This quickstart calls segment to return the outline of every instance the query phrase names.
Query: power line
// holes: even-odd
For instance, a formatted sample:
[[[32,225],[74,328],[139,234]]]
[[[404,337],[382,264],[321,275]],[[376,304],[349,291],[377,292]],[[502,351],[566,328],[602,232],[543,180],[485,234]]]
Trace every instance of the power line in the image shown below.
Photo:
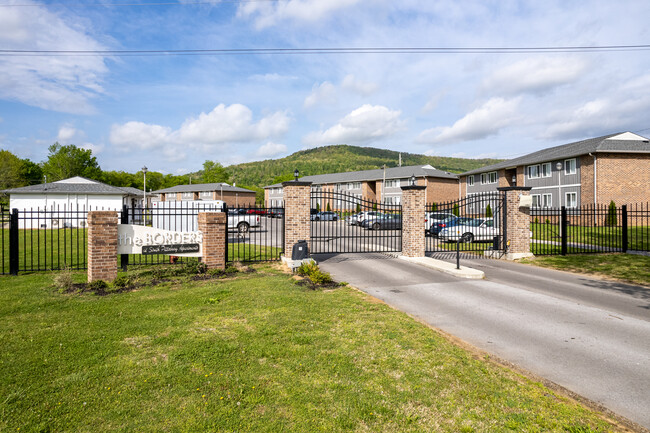
[[[650,44],[642,45],[573,46],[537,47],[397,47],[350,47],[328,48],[245,48],[223,49],[170,49],[148,50],[26,50],[0,49],[0,56],[153,56],[186,55],[202,56],[209,55],[252,55],[321,54],[492,54],[577,53],[635,51],[641,51],[650,50]]]
[[[59,3],[45,4],[41,3],[27,4],[0,4],[0,7],[119,7],[126,6],[130,7],[149,6],[175,6],[198,5],[207,5],[230,4],[245,3],[268,2],[277,2],[280,0],[217,0],[213,1],[180,2],[167,2],[145,3]]]

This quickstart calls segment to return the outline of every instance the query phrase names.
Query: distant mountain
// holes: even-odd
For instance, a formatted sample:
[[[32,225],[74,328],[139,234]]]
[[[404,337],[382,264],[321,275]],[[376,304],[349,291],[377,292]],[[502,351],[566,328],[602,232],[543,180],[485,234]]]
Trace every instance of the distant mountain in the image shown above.
[[[282,181],[293,179],[293,173],[297,168],[302,176],[342,172],[357,171],[381,168],[385,163],[387,167],[394,167],[398,166],[400,152],[382,149],[344,145],[334,145],[300,151],[281,159],[269,160],[239,164],[226,167],[232,181],[239,185],[250,187],[262,187]],[[455,173],[460,173],[502,161],[495,159],[473,159],[431,156],[401,152],[402,166],[429,164],[438,169]]]

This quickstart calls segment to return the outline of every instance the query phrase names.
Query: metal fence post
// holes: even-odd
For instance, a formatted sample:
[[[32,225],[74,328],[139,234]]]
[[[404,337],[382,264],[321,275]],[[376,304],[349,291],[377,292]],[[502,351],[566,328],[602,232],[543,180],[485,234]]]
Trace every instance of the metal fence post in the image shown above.
[[[19,242],[18,219],[18,209],[14,208],[10,216],[9,227],[9,267],[11,275],[18,275],[19,265]]]
[[[628,249],[628,222],[627,205],[623,205],[622,208],[622,253],[626,253]]]
[[[128,211],[127,205],[123,205],[123,207],[120,220],[120,224],[128,224],[129,220]],[[120,255],[120,259],[121,267],[122,271],[126,272],[128,268],[128,264],[129,260],[128,254],[122,254]]]
[[[567,243],[568,238],[567,233],[567,210],[565,206],[561,206],[561,219],[560,223],[561,231],[561,255],[567,255]]]
[[[224,253],[224,259],[226,266],[228,266],[229,260],[229,250],[228,252],[229,244],[229,239],[228,218],[228,207],[226,203],[224,201],[222,211],[225,213],[226,217],[226,228],[225,232]]]

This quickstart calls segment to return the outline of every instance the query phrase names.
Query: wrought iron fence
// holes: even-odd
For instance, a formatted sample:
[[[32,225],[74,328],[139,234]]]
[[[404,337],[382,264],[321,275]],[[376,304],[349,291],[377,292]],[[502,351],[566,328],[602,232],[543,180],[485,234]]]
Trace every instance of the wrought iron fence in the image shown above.
[[[470,195],[460,200],[438,203],[430,203],[426,205],[424,214],[426,239],[425,248],[426,253],[438,253],[454,251],[469,252],[482,256],[486,251],[495,251],[494,256],[499,257],[504,250],[507,237],[505,220],[506,216],[504,205],[504,194],[499,192],[489,192]]]
[[[87,270],[87,213],[92,210],[107,210],[103,208],[88,209],[81,206],[76,208],[59,207],[48,209],[11,210],[0,206],[0,270],[2,274],[68,269],[73,270]],[[116,212],[122,224],[143,224],[152,227],[176,231],[198,231],[198,213],[205,211],[228,211],[229,227],[226,249],[226,262],[253,262],[279,260],[282,253],[284,231],[283,208],[255,208],[224,209],[221,205],[174,202],[164,205],[160,202],[149,208],[125,208]],[[151,255],[123,255],[118,258],[123,269],[131,266],[183,263],[187,258],[159,254]]]
[[[402,252],[402,206],[398,203],[383,203],[335,191],[311,191],[311,252],[315,254],[326,253]]]
[[[543,208],[531,209],[531,252],[537,255],[542,255],[625,252],[632,250],[639,251],[650,251],[650,210],[647,204],[637,204],[618,207],[603,205],[588,205],[575,208]]]

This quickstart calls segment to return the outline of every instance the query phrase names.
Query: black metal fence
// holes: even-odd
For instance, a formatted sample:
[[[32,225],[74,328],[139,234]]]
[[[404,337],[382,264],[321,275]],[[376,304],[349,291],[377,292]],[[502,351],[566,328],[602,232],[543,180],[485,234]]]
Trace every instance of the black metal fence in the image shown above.
[[[470,195],[460,200],[438,203],[430,203],[426,205],[424,214],[426,239],[425,248],[426,253],[438,253],[454,251],[469,252],[475,255],[484,255],[485,251],[492,251],[491,256],[500,257],[503,251],[507,237],[506,229],[505,194],[498,192],[489,192]]]
[[[88,209],[81,207],[71,209],[63,207],[48,209],[10,210],[0,206],[0,270],[2,274],[68,269],[73,270],[87,270],[87,215],[90,210],[106,210],[101,208]],[[217,208],[213,206],[180,202],[156,202],[149,209],[125,208],[117,212],[119,221],[124,224],[141,224],[171,231],[198,231],[198,213],[204,211],[227,211],[229,227],[226,254],[226,262],[254,262],[279,260],[282,253],[284,230],[283,209],[254,207],[237,209]],[[124,270],[130,266],[183,263],[187,258],[159,254],[145,255],[121,255],[118,262]]]
[[[603,253],[637,251],[650,251],[650,210],[647,204],[637,204],[618,207],[612,207],[605,205],[590,205],[577,208],[551,208],[531,209],[531,252],[537,255],[558,255],[592,253]]]
[[[328,253],[358,253],[381,252],[402,252],[402,206],[398,203],[382,203],[335,191],[319,191],[311,192],[311,253],[317,254]]]

